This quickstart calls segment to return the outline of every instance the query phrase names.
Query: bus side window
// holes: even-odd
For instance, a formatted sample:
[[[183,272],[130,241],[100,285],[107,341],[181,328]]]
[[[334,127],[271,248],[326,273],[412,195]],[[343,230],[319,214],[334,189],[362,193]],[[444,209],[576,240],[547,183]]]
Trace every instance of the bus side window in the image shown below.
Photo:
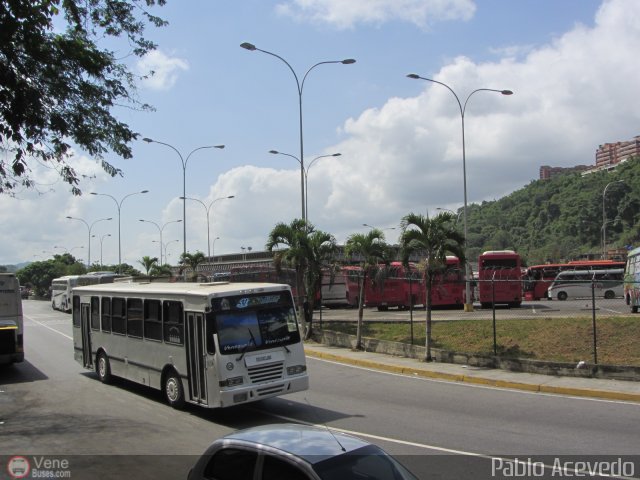
[[[90,322],[92,330],[96,330],[96,331],[100,329],[100,326],[99,297],[91,297],[91,313],[90,311],[91,318]]]
[[[74,295],[73,298],[73,303],[72,316],[73,326],[78,327],[80,327],[81,323],[80,314],[81,316],[80,307],[80,298],[78,295]]]
[[[112,310],[112,332],[124,335],[126,332],[126,304],[124,298],[112,298],[111,304]]]
[[[102,318],[102,331],[110,333],[111,331],[111,299],[107,297],[103,297],[101,302]]]
[[[161,341],[162,339],[162,327],[161,304],[160,300],[144,300],[144,338],[152,340]]]
[[[139,298],[131,298],[127,300],[127,335],[136,338],[142,338],[143,328],[143,301]]]
[[[174,344],[183,345],[183,332],[184,328],[183,307],[181,302],[173,301],[164,301],[163,308],[163,338],[165,342]]]

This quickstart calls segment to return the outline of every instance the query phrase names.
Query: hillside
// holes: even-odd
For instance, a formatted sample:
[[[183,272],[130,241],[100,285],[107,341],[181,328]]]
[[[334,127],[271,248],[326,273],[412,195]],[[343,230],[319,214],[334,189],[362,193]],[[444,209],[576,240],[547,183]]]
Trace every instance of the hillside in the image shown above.
[[[468,205],[468,235],[470,260],[474,260],[480,252],[487,250],[513,249],[519,252],[528,264],[533,264],[570,259],[588,253],[601,255],[602,250],[603,193],[607,184],[621,180],[625,183],[612,184],[607,188],[604,204],[606,215],[606,237],[607,249],[638,246],[640,242],[640,158],[635,157],[620,165],[611,172],[600,172],[587,175],[569,174],[546,180],[535,180],[525,187],[498,200]]]

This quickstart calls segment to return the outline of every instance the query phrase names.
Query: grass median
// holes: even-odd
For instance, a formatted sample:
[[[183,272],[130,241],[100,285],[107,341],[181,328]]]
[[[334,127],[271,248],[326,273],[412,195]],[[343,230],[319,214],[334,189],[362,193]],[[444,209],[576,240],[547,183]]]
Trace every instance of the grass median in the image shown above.
[[[568,318],[522,319],[501,319],[496,321],[496,340],[498,354],[507,357],[563,362],[593,362],[594,340],[592,319],[588,317]],[[640,319],[619,317],[598,318],[596,325],[596,335],[598,363],[603,364],[640,366]],[[448,322],[432,322],[433,347],[451,351],[489,355],[493,355],[493,321],[460,320]],[[420,345],[425,345],[425,321],[413,321],[413,339],[409,322],[364,322],[362,336],[378,339]],[[332,322],[325,325],[324,329],[356,335],[356,322]]]

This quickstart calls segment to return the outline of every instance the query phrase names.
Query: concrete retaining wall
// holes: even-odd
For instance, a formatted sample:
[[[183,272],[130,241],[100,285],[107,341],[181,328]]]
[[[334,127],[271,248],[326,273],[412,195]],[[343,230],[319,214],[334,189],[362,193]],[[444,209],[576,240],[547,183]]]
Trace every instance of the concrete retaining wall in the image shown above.
[[[489,368],[495,368],[513,371],[551,375],[636,381],[640,381],[640,367],[631,366],[597,365],[586,364],[578,368],[575,364],[494,356],[490,356],[453,352],[432,348],[432,358],[439,362],[459,364]],[[421,346],[362,337],[364,351],[424,360],[426,356],[426,348]],[[315,329],[312,337],[316,341],[325,345],[354,349],[356,344],[356,336],[332,331]]]

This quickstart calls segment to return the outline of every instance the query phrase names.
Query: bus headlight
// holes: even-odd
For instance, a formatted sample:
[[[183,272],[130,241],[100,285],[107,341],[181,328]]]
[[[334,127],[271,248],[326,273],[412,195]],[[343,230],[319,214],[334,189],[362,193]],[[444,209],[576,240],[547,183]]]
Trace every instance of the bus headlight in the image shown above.
[[[293,365],[295,366],[291,366],[287,367],[287,373],[289,376],[296,375],[306,372],[306,365]]]
[[[239,385],[243,384],[243,379],[242,375],[237,377],[232,377],[225,380],[219,382],[220,387],[230,387]]]

